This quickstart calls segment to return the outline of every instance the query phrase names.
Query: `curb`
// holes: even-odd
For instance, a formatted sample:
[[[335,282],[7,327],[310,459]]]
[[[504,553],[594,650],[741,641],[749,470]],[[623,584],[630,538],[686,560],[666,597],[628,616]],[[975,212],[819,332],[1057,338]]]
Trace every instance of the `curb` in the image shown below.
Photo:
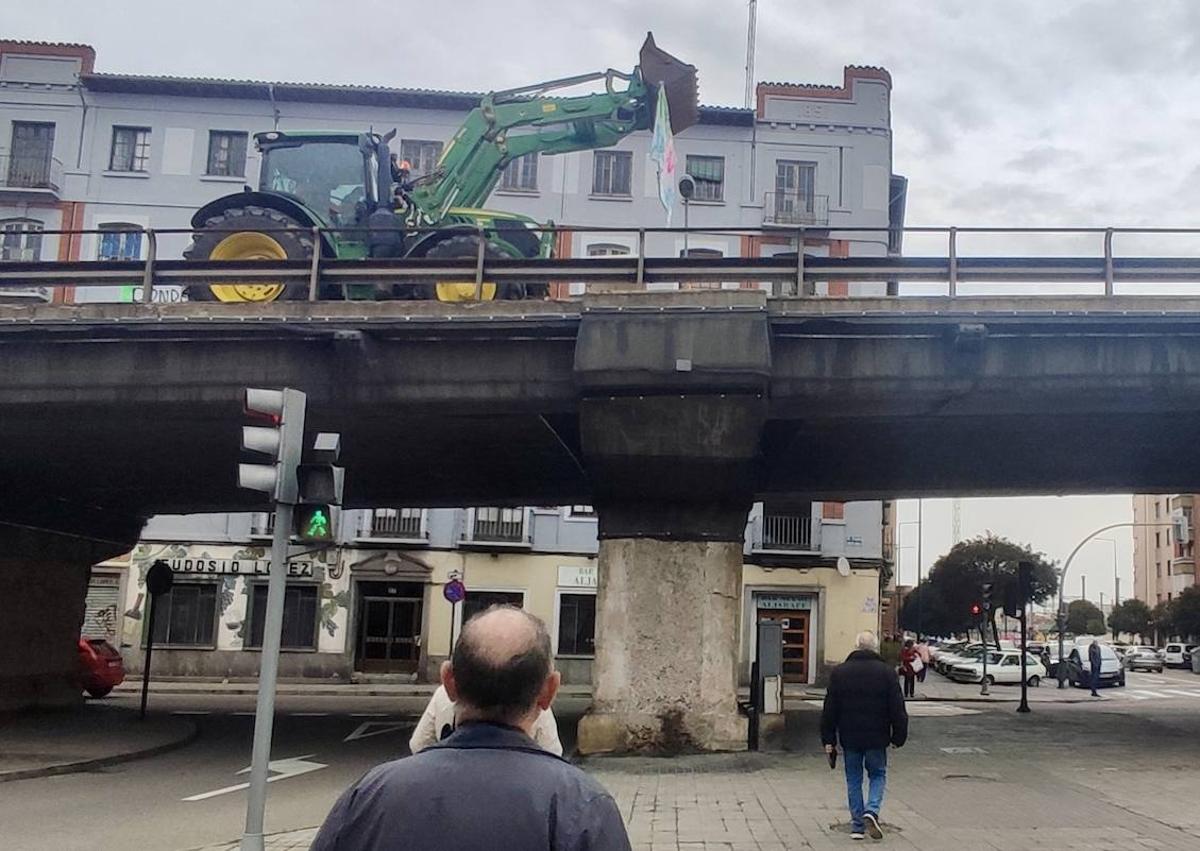
[[[93,759],[29,769],[19,769],[0,773],[0,783],[83,772],[162,754],[184,746],[197,739],[199,735],[199,728],[194,721],[188,721],[190,729],[187,734],[175,740],[151,747]]]

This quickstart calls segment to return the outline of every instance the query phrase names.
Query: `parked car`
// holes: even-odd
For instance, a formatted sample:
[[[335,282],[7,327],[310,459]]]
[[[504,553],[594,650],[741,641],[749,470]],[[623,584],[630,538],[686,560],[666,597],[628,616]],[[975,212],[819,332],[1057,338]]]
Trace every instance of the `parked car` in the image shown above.
[[[82,687],[93,698],[105,697],[117,685],[124,681],[125,673],[122,657],[117,649],[104,639],[89,639],[81,637],[78,642],[78,654]]]
[[[996,651],[990,650],[987,659],[988,665],[986,677],[983,672],[982,655],[978,659],[955,664],[950,670],[948,676],[958,682],[982,682],[985,678],[989,684],[1017,684],[1021,682],[1020,652],[1009,650]],[[1031,654],[1026,654],[1026,680],[1029,686],[1037,687],[1046,676],[1046,671],[1039,658]]]
[[[1072,649],[1067,659],[1067,679],[1073,687],[1091,687],[1091,672],[1089,658],[1089,645],[1079,644]],[[1101,663],[1099,685],[1125,687],[1125,670],[1118,656],[1111,646],[1100,643]]]
[[[1163,652],[1163,656],[1164,664],[1168,667],[1190,667],[1191,663],[1191,652],[1198,645],[1192,644],[1185,644],[1176,642],[1166,643]]]
[[[984,649],[982,644],[976,643],[961,647],[953,651],[940,654],[935,663],[935,669],[943,675],[947,674],[951,667],[958,662],[978,658]]]
[[[1164,666],[1163,654],[1155,648],[1147,646],[1134,646],[1128,648],[1122,660],[1125,668],[1130,671],[1139,670],[1147,670],[1157,673],[1162,673]]]

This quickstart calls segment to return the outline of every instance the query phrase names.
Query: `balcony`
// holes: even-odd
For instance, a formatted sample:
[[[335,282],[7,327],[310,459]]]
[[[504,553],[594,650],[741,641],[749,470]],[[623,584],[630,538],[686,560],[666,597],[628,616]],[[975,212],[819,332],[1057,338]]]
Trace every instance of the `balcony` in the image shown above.
[[[530,547],[529,530],[526,510],[521,508],[479,507],[469,510],[463,542],[464,545],[473,545],[509,547]]]
[[[417,542],[424,543],[428,537],[424,510],[417,508],[378,508],[364,513],[358,537],[362,539]]]
[[[1194,576],[1195,572],[1194,556],[1190,554],[1173,557],[1171,560],[1172,571],[1173,575],[1183,575]]]
[[[250,533],[252,537],[272,537],[274,532],[275,524],[275,512],[257,512],[252,515]]]
[[[764,193],[763,224],[784,227],[827,227],[829,223],[829,196],[815,195],[795,191],[785,192],[775,191]]]
[[[57,197],[61,191],[63,170],[62,163],[57,158],[41,155],[26,155],[6,153],[0,155],[0,191],[44,193]]]
[[[787,553],[816,552],[812,538],[812,517],[804,515],[764,514],[761,518],[757,536],[753,543],[753,549],[762,552],[783,552]]]

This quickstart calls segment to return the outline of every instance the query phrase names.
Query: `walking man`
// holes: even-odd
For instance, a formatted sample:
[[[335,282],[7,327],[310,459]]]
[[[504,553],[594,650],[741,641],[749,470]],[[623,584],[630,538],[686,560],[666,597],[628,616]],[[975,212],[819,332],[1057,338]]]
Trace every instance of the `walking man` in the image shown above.
[[[456,728],[449,737],[409,757],[375,767],[346,791],[330,811],[311,851],[477,851],[490,848],[569,851],[629,851],[630,845],[619,811],[611,796],[589,775],[538,745],[530,735],[541,711],[549,708],[559,687],[560,675],[553,670],[551,641],[543,622],[516,607],[493,607],[469,620],[440,675],[448,697],[455,705]]]
[[[1102,665],[1102,659],[1100,646],[1097,639],[1093,639],[1088,649],[1088,655],[1090,670],[1090,676],[1091,696],[1096,697],[1100,697],[1097,691],[1097,687],[1100,681]]]
[[[821,721],[821,736],[827,754],[834,755],[839,741],[843,754],[851,822],[851,839],[864,840],[864,830],[877,840],[883,837],[879,819],[886,785],[887,745],[902,747],[907,739],[908,719],[896,671],[878,655],[878,640],[874,632],[866,631],[857,635],[856,648],[832,673],[825,698]],[[863,782],[864,768],[869,782],[868,797],[863,803]]]

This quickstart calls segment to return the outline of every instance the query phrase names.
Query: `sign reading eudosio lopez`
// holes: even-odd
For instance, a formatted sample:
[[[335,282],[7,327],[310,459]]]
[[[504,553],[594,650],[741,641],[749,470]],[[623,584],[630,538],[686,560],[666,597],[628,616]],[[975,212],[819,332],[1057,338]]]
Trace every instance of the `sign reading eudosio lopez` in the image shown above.
[[[168,562],[172,571],[178,574],[213,575],[238,575],[267,576],[270,572],[270,559],[186,558],[170,558]],[[306,560],[287,561],[288,577],[313,577],[313,562]]]

